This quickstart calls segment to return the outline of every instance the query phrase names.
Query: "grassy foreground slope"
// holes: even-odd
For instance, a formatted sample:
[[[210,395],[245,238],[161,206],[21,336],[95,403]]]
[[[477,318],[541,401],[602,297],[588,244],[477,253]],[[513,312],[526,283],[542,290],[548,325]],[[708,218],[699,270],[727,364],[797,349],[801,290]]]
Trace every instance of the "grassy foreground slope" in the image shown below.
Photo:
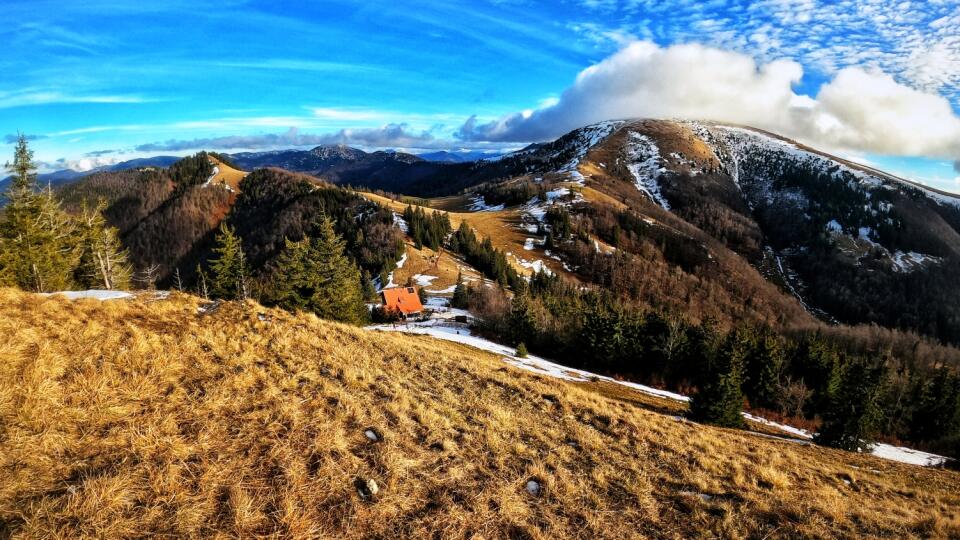
[[[176,294],[165,300],[147,294],[130,301],[71,301],[0,290],[0,537],[258,536],[363,538],[432,537],[442,538],[827,537],[943,537],[960,535],[960,476],[756,435],[682,422],[582,386],[544,378],[507,366],[497,356],[431,338],[377,333],[246,304],[228,303],[202,313],[203,300]],[[364,484],[372,478],[380,489],[372,497]],[[531,479],[542,487],[535,495],[526,490]]]

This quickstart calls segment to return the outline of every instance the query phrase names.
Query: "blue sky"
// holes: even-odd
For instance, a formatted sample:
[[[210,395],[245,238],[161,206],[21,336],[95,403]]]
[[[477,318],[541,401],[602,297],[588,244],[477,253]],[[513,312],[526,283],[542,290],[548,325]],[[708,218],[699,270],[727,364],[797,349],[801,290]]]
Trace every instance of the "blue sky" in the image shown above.
[[[608,0],[541,2],[519,0],[311,2],[182,1],[142,2],[88,0],[64,2],[3,0],[4,25],[0,53],[0,136],[21,131],[33,136],[37,157],[51,166],[81,168],[144,155],[183,154],[203,148],[236,151],[342,142],[362,147],[503,149],[559,134],[579,121],[598,120],[597,116],[700,116],[729,121],[753,120],[814,145],[889,168],[945,189],[960,190],[960,173],[953,165],[960,157],[960,3],[953,1],[904,2],[771,0],[761,2]],[[718,78],[724,91],[747,96],[739,108],[719,109],[701,94],[687,96],[689,87],[709,92]],[[655,87],[660,72],[681,65],[667,94]],[[857,103],[875,103],[892,118],[863,118]],[[891,133],[934,123],[935,127],[904,139],[889,138]],[[726,63],[747,65],[738,78],[724,76]],[[709,80],[683,79],[683,72],[707,73]],[[788,122],[800,109],[818,112]],[[875,85],[887,88],[881,96],[871,90]]]

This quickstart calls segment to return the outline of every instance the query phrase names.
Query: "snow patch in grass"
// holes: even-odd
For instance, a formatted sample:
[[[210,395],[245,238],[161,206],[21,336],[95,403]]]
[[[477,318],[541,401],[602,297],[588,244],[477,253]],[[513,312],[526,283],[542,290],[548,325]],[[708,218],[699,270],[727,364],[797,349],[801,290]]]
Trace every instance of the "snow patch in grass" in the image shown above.
[[[452,285],[448,287],[443,289],[425,289],[426,293],[437,294],[451,294],[456,290],[456,285]]]
[[[220,172],[219,168],[218,166],[214,166],[211,174],[209,178],[203,183],[202,187],[206,187],[212,184],[212,183],[214,179]]]
[[[871,451],[872,455],[886,459],[915,465],[926,466],[938,466],[943,464],[949,460],[949,458],[903,447],[898,447],[888,444],[880,443],[874,445]]]
[[[418,286],[425,287],[430,285],[432,281],[438,279],[438,276],[434,276],[421,274],[413,274],[412,278]]]
[[[43,296],[48,296],[59,295],[71,300],[84,299],[93,299],[102,301],[133,298],[135,296],[129,292],[110,290],[84,290],[82,291],[62,291],[51,293],[42,293]]]

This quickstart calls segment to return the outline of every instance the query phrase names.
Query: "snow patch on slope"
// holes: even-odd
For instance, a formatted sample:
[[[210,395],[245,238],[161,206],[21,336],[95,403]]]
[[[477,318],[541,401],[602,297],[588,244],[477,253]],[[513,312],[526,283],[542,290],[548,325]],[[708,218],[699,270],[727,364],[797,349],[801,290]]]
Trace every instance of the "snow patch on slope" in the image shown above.
[[[409,227],[408,225],[401,215],[396,212],[393,212],[393,221],[394,225],[400,229],[405,234],[409,232]]]
[[[412,278],[418,286],[423,287],[430,286],[432,281],[438,279],[438,276],[434,276],[421,274],[413,274]]]
[[[470,203],[469,210],[475,212],[491,212],[504,210],[505,206],[504,204],[494,205],[487,205],[483,196],[479,194],[470,199]]]
[[[900,273],[908,273],[931,264],[936,264],[941,262],[942,258],[930,255],[914,252],[905,252],[897,250],[891,254],[891,259],[894,271]]]
[[[670,210],[670,206],[663,196],[658,181],[658,177],[665,170],[662,166],[658,147],[652,139],[639,133],[630,131],[627,150],[628,168],[634,178],[637,189],[644,193],[666,210]]]

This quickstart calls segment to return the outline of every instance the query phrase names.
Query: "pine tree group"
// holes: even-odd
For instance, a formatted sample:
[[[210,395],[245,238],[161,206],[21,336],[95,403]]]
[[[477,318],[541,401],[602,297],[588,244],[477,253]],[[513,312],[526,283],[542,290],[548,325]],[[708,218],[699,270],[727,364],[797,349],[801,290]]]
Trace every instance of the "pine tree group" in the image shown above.
[[[324,219],[318,224],[315,236],[295,242],[287,240],[274,274],[274,300],[277,305],[289,310],[311,311],[324,318],[355,324],[363,323],[368,317],[361,287],[361,275],[355,264],[345,255],[343,240],[335,233],[332,221]]]
[[[857,359],[847,364],[841,377],[839,387],[831,397],[829,406],[823,416],[823,422],[814,440],[819,444],[854,451],[868,450],[875,435],[882,417],[881,400],[886,372],[884,365],[872,366],[865,360]]]
[[[50,188],[41,190],[37,185],[36,167],[25,136],[21,135],[17,141],[13,163],[7,163],[7,169],[13,176],[11,185],[5,194],[8,201],[0,221],[0,285],[7,285],[37,292],[48,292],[81,288],[121,289],[129,287],[130,273],[126,253],[121,246],[115,229],[108,227],[103,219],[101,205],[91,212],[85,209],[81,217],[74,217],[63,210]]]

